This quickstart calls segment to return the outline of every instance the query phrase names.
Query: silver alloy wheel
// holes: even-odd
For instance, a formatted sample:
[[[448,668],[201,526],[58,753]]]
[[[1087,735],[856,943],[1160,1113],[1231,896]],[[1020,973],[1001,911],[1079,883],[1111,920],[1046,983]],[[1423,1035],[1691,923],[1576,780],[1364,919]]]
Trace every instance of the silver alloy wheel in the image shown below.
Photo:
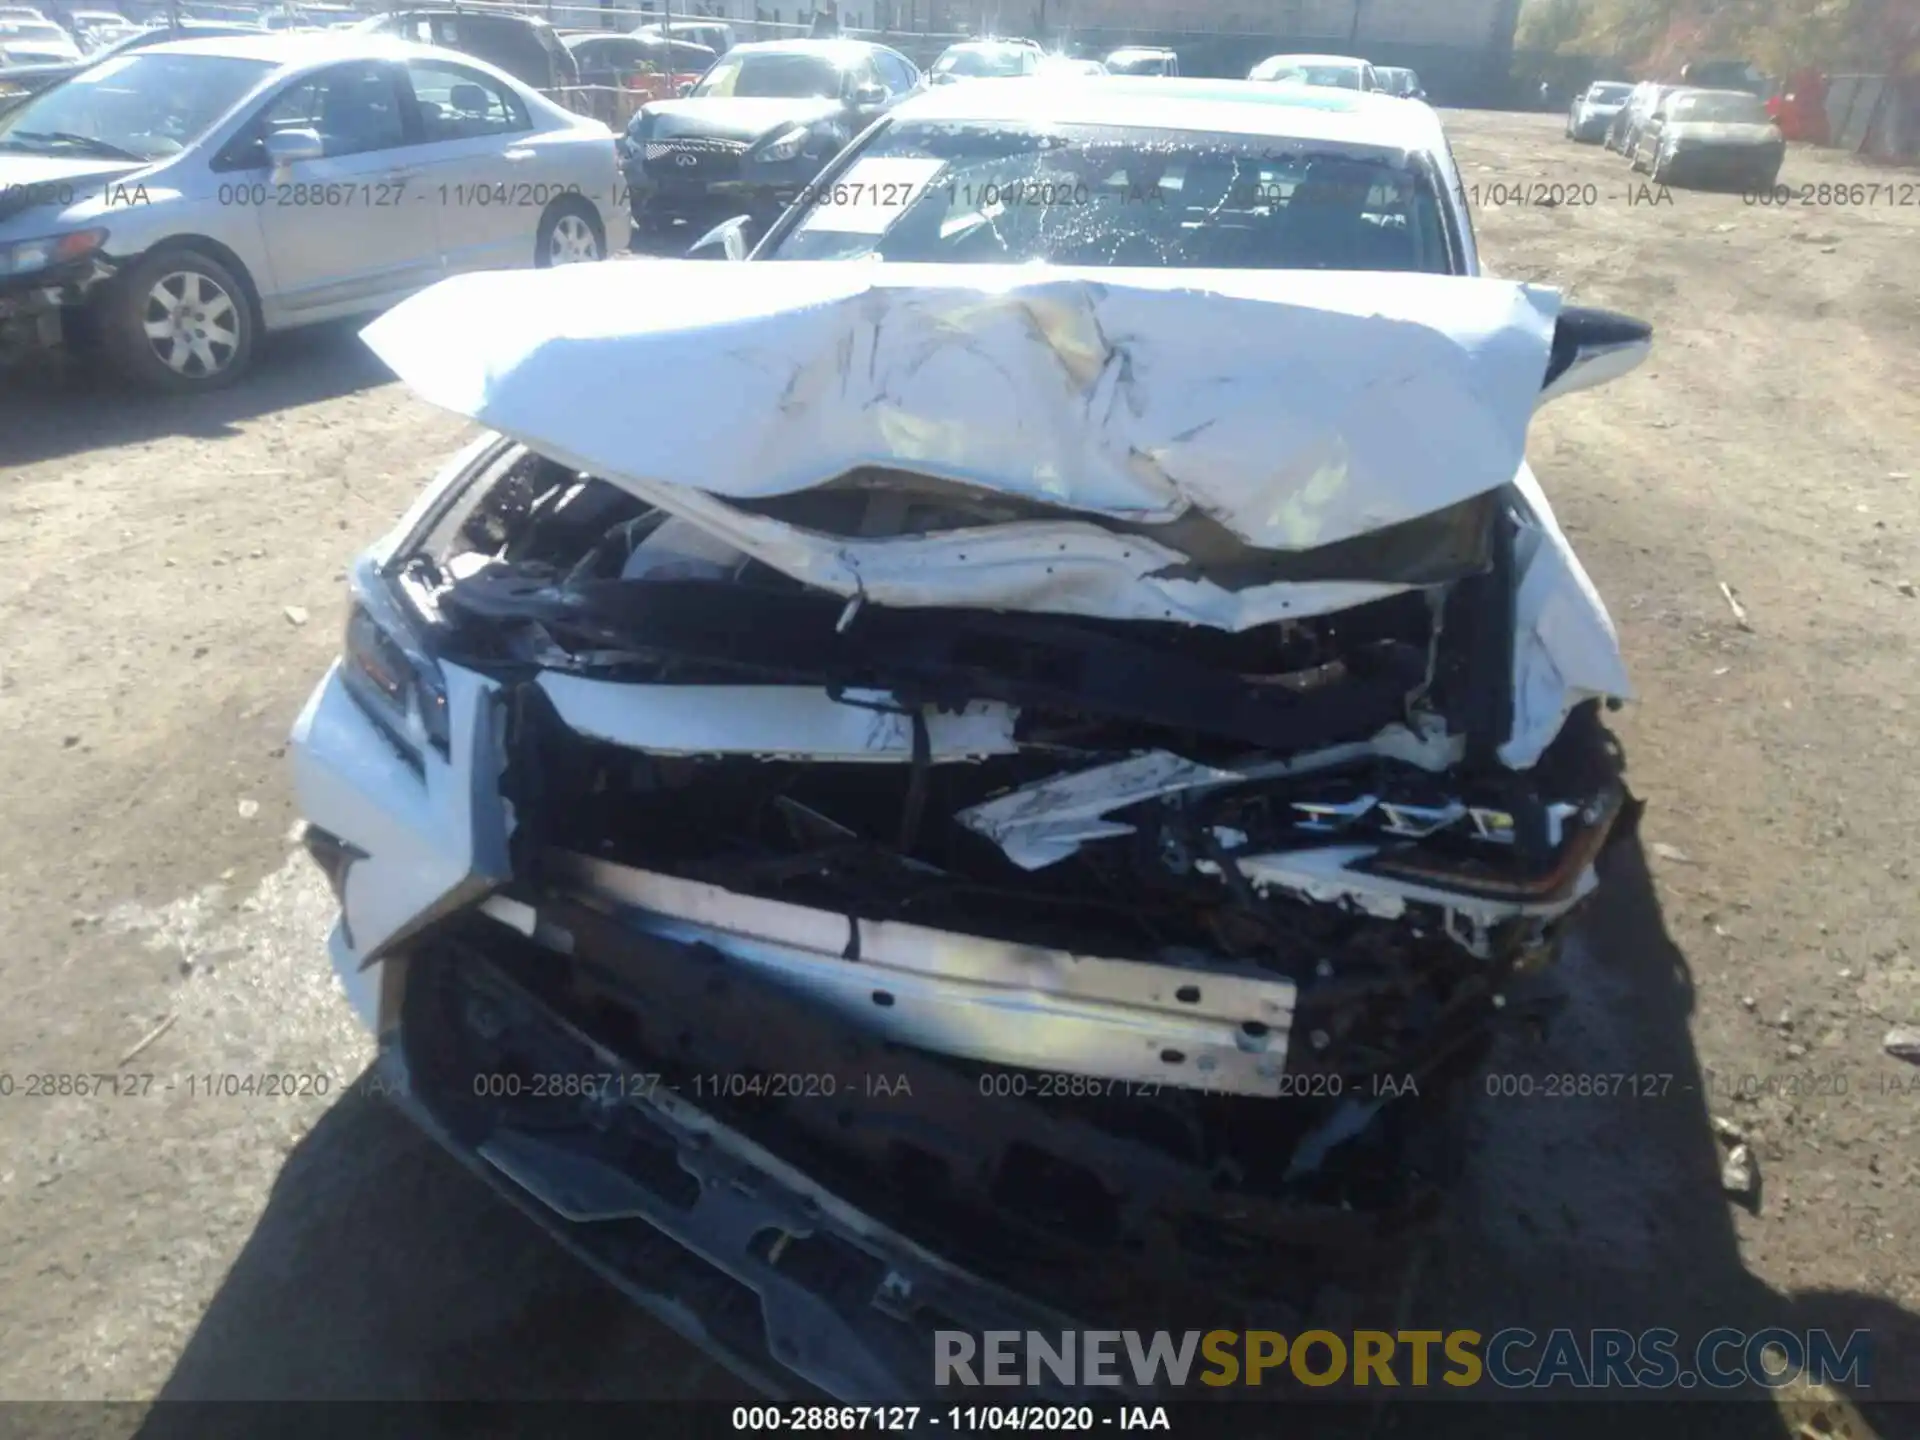
[[[548,245],[549,264],[553,266],[596,261],[602,258],[592,227],[584,217],[576,213],[569,213],[559,216],[555,223]]]
[[[192,379],[206,379],[225,370],[237,354],[240,341],[240,321],[236,299],[212,278],[197,271],[183,270],[164,274],[148,292],[141,317],[143,330],[158,359],[173,372]]]

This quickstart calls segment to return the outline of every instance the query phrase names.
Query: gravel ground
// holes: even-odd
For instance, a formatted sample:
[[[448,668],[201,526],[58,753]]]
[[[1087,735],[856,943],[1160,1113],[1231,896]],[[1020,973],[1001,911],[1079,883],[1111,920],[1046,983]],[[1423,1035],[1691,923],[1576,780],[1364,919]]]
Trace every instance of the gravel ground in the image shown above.
[[[1612,155],[1563,141],[1557,116],[1450,114],[1490,268],[1652,320],[1656,357],[1626,381],[1554,404],[1535,427],[1534,463],[1616,617],[1642,700],[1618,718],[1647,816],[1562,970],[1567,1013],[1545,1043],[1495,1058],[1535,1093],[1479,1099],[1472,1175],[1405,1303],[1418,1326],[1871,1327],[1877,1396],[1920,1400],[1918,1085],[1880,1051],[1887,1027],[1920,1019],[1914,832],[1920,555],[1920,207],[1745,204],[1741,196],[1653,191]],[[327,975],[321,945],[329,905],[294,845],[283,736],[336,646],[344,564],[396,515],[469,428],[403,393],[344,327],[272,342],[255,377],[227,394],[186,401],[138,399],[103,379],[53,370],[0,380],[0,806],[1,1064],[15,1090],[0,1100],[0,1397],[723,1396],[733,1384],[585,1276],[353,1084],[370,1054]],[[27,1098],[28,1076],[110,1071],[144,1040],[122,1072],[154,1077],[133,1096]],[[1723,1195],[1714,1116],[1740,1127],[1757,1159],[1760,1192],[1746,1207]],[[1783,183],[1889,179],[1834,155],[1794,151]],[[292,1098],[222,1094],[220,1076],[260,1071],[314,1077]],[[1640,1097],[1583,1098],[1550,1076],[1649,1075]],[[1563,1421],[1526,1406],[1503,1433],[1567,1433]],[[1773,1409],[1752,1406],[1736,1434],[1788,1434]]]

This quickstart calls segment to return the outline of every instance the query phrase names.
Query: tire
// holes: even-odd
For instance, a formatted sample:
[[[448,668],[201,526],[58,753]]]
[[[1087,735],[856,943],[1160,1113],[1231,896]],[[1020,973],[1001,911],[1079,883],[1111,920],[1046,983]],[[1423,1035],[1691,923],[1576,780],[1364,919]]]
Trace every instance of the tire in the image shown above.
[[[222,263],[202,250],[180,246],[150,252],[114,280],[99,318],[109,362],[134,383],[163,393],[188,394],[218,389],[237,380],[251,365],[257,326],[248,287]]]
[[[552,203],[543,215],[536,231],[535,267],[542,268],[607,259],[607,244],[604,226],[595,207],[579,196],[566,196]]]

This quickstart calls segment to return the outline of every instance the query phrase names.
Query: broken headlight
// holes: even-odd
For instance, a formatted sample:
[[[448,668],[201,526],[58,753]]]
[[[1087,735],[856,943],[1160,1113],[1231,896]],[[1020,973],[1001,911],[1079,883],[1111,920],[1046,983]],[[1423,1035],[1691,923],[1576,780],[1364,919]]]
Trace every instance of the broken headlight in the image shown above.
[[[355,567],[351,580],[351,605],[346,623],[340,674],[349,694],[409,757],[421,760],[429,743],[444,756],[449,751],[447,700],[441,669],[418,638],[416,629],[378,569],[366,561]]]

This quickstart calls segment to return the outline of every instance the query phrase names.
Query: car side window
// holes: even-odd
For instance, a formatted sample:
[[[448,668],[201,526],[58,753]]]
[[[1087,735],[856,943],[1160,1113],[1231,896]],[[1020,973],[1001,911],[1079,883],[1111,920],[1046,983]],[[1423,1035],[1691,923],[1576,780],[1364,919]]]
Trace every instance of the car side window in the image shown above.
[[[267,136],[278,131],[311,129],[319,134],[325,157],[332,158],[397,147],[408,143],[400,93],[392,70],[384,64],[361,62],[332,67],[294,83],[267,102],[257,118],[230,143],[215,162],[215,170],[262,169],[268,164],[264,143]]]
[[[883,84],[895,95],[903,95],[914,89],[918,82],[918,76],[909,62],[903,57],[888,51],[879,51],[873,56]]]
[[[406,68],[420,116],[423,144],[521,132],[533,128],[529,117],[519,97],[490,77],[465,67],[437,60],[408,60]]]
[[[889,52],[876,50],[872,55],[873,64],[880,81],[886,88],[890,94],[898,95],[904,92],[895,58]]]
[[[882,84],[870,52],[851,62],[844,73],[842,93],[845,98],[851,100],[862,87]]]

